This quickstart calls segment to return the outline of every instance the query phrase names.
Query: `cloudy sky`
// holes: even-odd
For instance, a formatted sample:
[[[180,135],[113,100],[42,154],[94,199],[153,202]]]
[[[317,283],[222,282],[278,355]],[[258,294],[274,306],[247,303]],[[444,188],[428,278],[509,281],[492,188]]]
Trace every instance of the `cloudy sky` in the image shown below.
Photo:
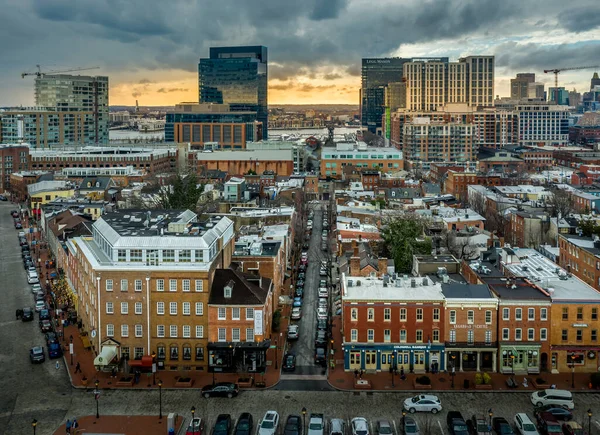
[[[542,74],[545,68],[600,65],[600,0],[216,0],[0,0],[0,106],[33,105],[33,76],[21,80],[20,72],[35,70],[36,63],[47,71],[98,66],[97,70],[82,72],[109,76],[111,81],[110,104],[134,105],[137,98],[141,105],[164,105],[197,100],[197,62],[200,57],[207,57],[209,46],[230,45],[266,45],[269,50],[269,103],[357,103],[360,84],[360,61],[362,57],[395,56],[409,57],[447,56],[454,60],[466,55],[492,54],[496,56],[496,94],[507,95],[509,80],[516,72],[536,72],[539,81],[552,82],[552,75]],[[569,89],[588,90],[593,70],[564,72],[559,83]]]

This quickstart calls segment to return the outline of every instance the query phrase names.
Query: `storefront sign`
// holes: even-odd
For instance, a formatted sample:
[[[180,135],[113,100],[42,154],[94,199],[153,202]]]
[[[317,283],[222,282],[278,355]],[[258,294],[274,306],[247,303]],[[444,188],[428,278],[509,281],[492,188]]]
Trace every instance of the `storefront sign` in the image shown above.
[[[393,347],[393,348],[399,350],[425,350],[429,349],[429,346],[425,345],[409,346],[411,345],[398,345]]]
[[[263,335],[263,311],[261,310],[255,310],[254,313],[254,331],[255,335]]]
[[[580,323],[575,323],[577,324],[572,324],[572,327],[577,328],[587,328],[588,326],[588,324]]]
[[[451,325],[452,328],[459,329],[487,329],[490,325],[467,324],[459,324],[457,325]]]

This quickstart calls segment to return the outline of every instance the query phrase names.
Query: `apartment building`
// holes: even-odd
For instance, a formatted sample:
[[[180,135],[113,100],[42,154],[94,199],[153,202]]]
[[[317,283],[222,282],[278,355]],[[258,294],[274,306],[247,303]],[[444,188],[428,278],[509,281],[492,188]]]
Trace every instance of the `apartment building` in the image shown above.
[[[208,319],[210,327],[208,341],[208,370],[213,373],[220,372],[239,372],[262,373],[267,369],[266,360],[266,354],[271,344],[271,321],[273,313],[272,292],[272,280],[246,274],[234,269],[218,269],[215,273],[210,292],[208,307]],[[274,344],[284,346],[285,342],[278,343],[275,337]]]
[[[81,320],[84,333],[91,337],[91,345],[101,359],[96,358],[95,365],[100,369],[107,364],[124,361],[130,366],[152,363],[154,357],[159,370],[207,370],[208,323],[207,306],[215,269],[229,267],[233,250],[234,236],[233,222],[225,217],[200,223],[195,212],[187,210],[121,210],[103,215],[92,225],[92,237],[75,237],[66,242],[69,251],[67,276],[75,297],[75,307]]]
[[[440,370],[445,370],[447,361],[444,344],[444,328],[445,322],[444,297],[439,283],[433,283],[429,277],[413,277],[393,275],[379,278],[375,277],[349,276],[343,274],[341,278],[342,294],[342,320],[344,359],[344,367],[346,371],[361,370],[387,372],[391,367],[407,371],[424,372],[434,365]]]
[[[397,172],[404,168],[403,152],[394,148],[376,147],[368,147],[366,143],[362,142],[337,142],[335,149],[331,147],[323,148],[321,156],[320,170],[322,175],[328,176],[337,179],[342,179],[344,168],[351,167],[358,171],[367,170],[373,171],[374,170],[384,173]]]
[[[11,178],[11,174],[15,172],[25,171],[30,169],[30,164],[29,147],[26,145],[17,145],[8,144],[4,145],[0,145],[0,191],[3,192],[10,189]]]
[[[569,273],[573,274],[584,282],[600,291],[600,241],[593,238],[567,234],[560,234],[558,238],[559,253],[559,265]]]

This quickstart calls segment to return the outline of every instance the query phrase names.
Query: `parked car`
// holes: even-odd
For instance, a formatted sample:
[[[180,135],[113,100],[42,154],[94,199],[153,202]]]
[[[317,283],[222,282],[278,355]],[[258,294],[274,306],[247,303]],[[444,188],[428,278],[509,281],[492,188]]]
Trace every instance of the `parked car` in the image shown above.
[[[277,433],[279,422],[279,414],[275,411],[267,411],[261,421],[258,427],[257,435],[274,435]]]
[[[34,321],[34,316],[33,311],[30,307],[24,307],[22,311],[23,311],[21,318],[22,322]]]
[[[190,423],[186,431],[186,435],[197,435],[195,434],[201,435],[203,434],[204,426],[204,421],[199,417],[194,417],[190,422]]]
[[[492,427],[494,432],[498,435],[510,435],[514,434],[511,426],[505,418],[501,417],[494,417],[492,421]]]
[[[282,370],[285,372],[291,372],[295,371],[296,365],[296,359],[295,355],[289,353],[284,356],[284,361],[282,366]]]
[[[39,283],[39,279],[37,275],[38,274],[29,274],[27,278],[28,283],[31,284]]]
[[[326,366],[326,350],[323,348],[316,348],[315,351],[315,356],[314,360],[315,364],[318,364],[324,367]]]
[[[326,289],[327,285],[327,281],[325,279],[321,279],[319,283],[319,287],[325,287]]]
[[[283,431],[283,435],[303,435],[302,424],[302,418],[297,415],[289,415],[286,421]]]
[[[321,298],[328,298],[329,294],[327,288],[323,287],[320,287],[318,290],[318,297]]]
[[[352,435],[370,435],[369,432],[369,427],[368,423],[366,419],[362,417],[356,417],[351,420],[351,425]]]
[[[237,421],[234,431],[234,435],[252,435],[253,423],[253,415],[247,412],[243,412],[240,416]]]
[[[299,337],[299,326],[297,325],[289,325],[288,328],[287,336],[288,340],[297,340]]]
[[[413,417],[409,416],[403,416],[402,421],[402,425],[403,431],[405,435],[420,435],[420,430],[418,425],[416,421]]]
[[[45,360],[45,356],[44,351],[42,346],[35,346],[30,349],[30,359],[31,363],[43,363]]]
[[[323,267],[321,267],[319,273],[320,276],[327,276],[327,269]]]
[[[15,225],[15,229],[19,230],[23,228],[21,222],[16,222]]]
[[[39,326],[42,333],[51,332],[53,327],[51,321],[47,319],[43,320],[40,320],[39,322]]]
[[[301,264],[298,269],[300,271],[304,271],[306,270],[306,266],[305,264]]]
[[[328,328],[327,319],[318,319],[317,322],[317,330],[327,331]]]
[[[0,201],[8,201],[7,197],[3,195],[0,195]]]
[[[525,413],[519,413],[514,416],[514,421],[516,432],[522,435],[539,435],[535,425],[528,415]]]
[[[225,382],[218,383],[204,386],[201,391],[201,395],[206,398],[213,397],[226,397],[231,398],[237,396],[239,392],[239,389],[237,384]]]
[[[50,332],[45,333],[45,339],[47,344],[56,343],[58,343],[58,338],[55,332],[50,331]]]
[[[47,319],[50,320],[50,311],[46,309],[44,309],[39,312],[39,320],[43,320]]]
[[[540,412],[542,413],[537,413],[536,417],[538,425],[539,430],[542,435],[555,435],[562,434],[562,426],[558,421],[551,413],[547,412]]]
[[[40,312],[42,310],[47,309],[47,306],[45,301],[37,301],[35,305],[35,310],[36,312]]]
[[[346,433],[346,424],[345,420],[337,418],[333,418],[330,420],[329,429],[329,435],[345,435]]]
[[[293,308],[296,307],[301,307],[302,305],[302,298],[298,297],[295,297],[293,301]]]
[[[304,272],[300,272],[299,274],[298,272],[298,280],[305,280],[305,274]]]
[[[302,315],[302,311],[301,307],[295,307],[292,309],[291,318],[293,320],[297,320],[301,319]]]
[[[572,421],[568,421],[570,422],[565,422],[562,426],[563,434],[566,435],[584,435],[585,433],[582,427],[579,423]]]
[[[327,347],[327,335],[325,331],[317,330],[315,337],[315,347],[318,348],[320,347],[325,348]]]
[[[567,408],[571,410],[574,409],[574,404],[572,394],[568,390],[550,389],[546,389],[533,392],[531,396],[531,403],[536,407],[541,407],[545,405],[556,405]]]
[[[304,288],[304,280],[298,280],[296,283],[296,287],[299,288]]]
[[[449,411],[447,415],[447,425],[450,435],[468,435],[468,428],[466,423],[462,415],[459,411]]]
[[[309,427],[308,425],[307,435],[324,435],[324,429],[325,431],[324,422],[324,418],[323,414],[311,413],[309,420]]]
[[[212,429],[212,435],[229,435],[232,423],[230,414],[219,414],[214,425]]]
[[[417,395],[410,398],[405,399],[403,405],[405,410],[411,413],[420,412],[431,412],[435,414],[443,409],[440,401],[438,397],[434,395]]]
[[[304,294],[304,289],[301,287],[297,287],[295,290],[295,297],[298,297],[303,298]]]
[[[328,311],[326,307],[319,307],[317,310],[317,318],[320,319],[327,319],[328,315]]]
[[[58,358],[62,356],[62,349],[60,345],[57,341],[53,342],[49,342],[47,343],[48,351],[48,355],[50,359]]]
[[[467,422],[468,429],[471,435],[491,435],[491,428],[488,423],[488,421],[486,417],[482,415],[473,415]]]
[[[31,286],[31,290],[34,294],[40,291],[43,291],[40,284],[39,283]]]
[[[556,419],[566,421],[572,420],[573,416],[572,412],[568,409],[560,406],[552,405],[546,405],[541,407],[535,408],[535,413],[537,419],[537,414],[546,412],[552,414]]]

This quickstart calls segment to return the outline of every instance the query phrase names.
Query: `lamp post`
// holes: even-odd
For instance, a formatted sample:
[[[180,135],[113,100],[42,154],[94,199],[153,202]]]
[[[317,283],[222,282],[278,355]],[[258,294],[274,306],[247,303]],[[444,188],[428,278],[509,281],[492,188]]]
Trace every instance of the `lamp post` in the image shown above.
[[[152,357],[152,361],[153,367],[152,365],[153,379],[153,385],[156,385],[156,353],[153,351],[151,355]]]
[[[511,366],[512,374],[514,377],[515,372],[514,371],[514,363],[515,355],[511,353],[510,357],[511,359]]]
[[[455,389],[455,363],[456,355],[454,354],[451,355],[452,363],[452,369],[451,376],[452,380],[451,384],[451,388]]]
[[[493,414],[491,407],[488,411],[489,419],[489,429],[491,433],[492,424],[492,420]]]
[[[33,419],[31,425],[32,423],[33,433],[35,435],[36,433],[37,420]]]
[[[162,419],[162,380],[159,379],[158,383],[159,389],[159,419]]]
[[[99,381],[97,379],[95,382],[95,389],[94,394],[95,392],[96,408],[96,418],[99,419],[99,388],[98,390],[99,385]]]
[[[572,389],[575,388],[575,370],[574,372],[575,366],[575,354],[573,351],[570,355],[571,368],[572,372],[571,381],[571,387]]]
[[[402,411],[402,415],[403,423],[406,415],[406,411],[404,408]]]
[[[391,356],[391,360],[390,371],[392,378],[392,387],[395,387],[394,380],[395,365],[394,364],[395,360],[395,356],[393,353]]]
[[[276,353],[275,368],[278,369],[278,342],[276,338],[275,341],[275,349]]]
[[[591,435],[592,431],[591,420],[593,414],[592,413],[591,409],[589,409],[587,410],[588,420],[588,427],[589,427],[588,431],[588,435]]]
[[[191,421],[192,427],[192,431],[193,435],[195,435],[195,426],[194,421],[195,409],[196,411],[195,406],[192,406],[191,410],[192,418],[192,423]]]
[[[303,407],[301,413],[302,411],[303,421],[303,434],[307,433],[306,432],[306,425],[305,420],[307,411],[305,407]]]

